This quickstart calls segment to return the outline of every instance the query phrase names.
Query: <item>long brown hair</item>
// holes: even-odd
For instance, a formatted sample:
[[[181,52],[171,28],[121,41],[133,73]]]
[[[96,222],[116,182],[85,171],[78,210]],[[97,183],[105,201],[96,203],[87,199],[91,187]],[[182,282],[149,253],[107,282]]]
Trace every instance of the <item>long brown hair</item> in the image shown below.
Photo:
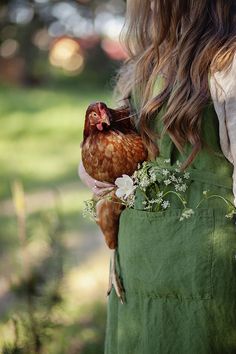
[[[208,82],[208,75],[230,67],[233,59],[236,47],[236,11],[235,0],[154,0],[154,7],[152,12],[150,5],[150,0],[128,0],[125,24],[121,36],[121,41],[124,45],[128,54],[128,58],[119,72],[115,91],[122,100],[129,98],[134,89],[140,101],[140,109],[138,113],[138,127],[151,156],[155,158],[159,153],[157,137],[150,127],[150,121],[166,102],[166,112],[163,117],[164,129],[162,134],[167,132],[179,151],[183,152],[184,144],[188,142],[192,145],[192,151],[183,165],[183,169],[190,165],[202,147],[201,134],[201,118],[203,109],[210,99],[210,92]],[[157,96],[152,96],[154,85],[159,74],[164,78],[164,85],[162,91]]]

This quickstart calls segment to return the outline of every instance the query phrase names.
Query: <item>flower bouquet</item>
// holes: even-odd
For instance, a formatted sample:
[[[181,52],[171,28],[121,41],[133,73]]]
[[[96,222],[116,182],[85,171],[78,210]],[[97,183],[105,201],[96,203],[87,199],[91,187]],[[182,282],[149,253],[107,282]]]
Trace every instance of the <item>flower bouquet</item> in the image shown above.
[[[190,175],[189,171],[181,172],[181,164],[177,159],[176,167],[170,169],[169,167],[170,159],[165,159],[162,165],[156,161],[145,161],[141,164],[138,165],[138,169],[130,176],[124,174],[115,180],[115,194],[119,199],[121,204],[128,208],[132,208],[152,212],[164,211],[171,207],[171,200],[170,196],[173,195],[179,200],[183,208],[179,221],[190,218],[194,214],[194,210],[198,208],[206,200],[213,198],[219,198],[227,205],[227,212],[224,216],[231,219],[236,215],[236,208],[231,201],[223,196],[216,194],[210,194],[208,190],[204,190],[202,198],[194,208],[193,207],[189,208],[188,206],[186,194],[190,181]],[[84,215],[96,218],[96,203],[93,199],[85,202]],[[104,196],[101,198],[111,198],[108,196]]]

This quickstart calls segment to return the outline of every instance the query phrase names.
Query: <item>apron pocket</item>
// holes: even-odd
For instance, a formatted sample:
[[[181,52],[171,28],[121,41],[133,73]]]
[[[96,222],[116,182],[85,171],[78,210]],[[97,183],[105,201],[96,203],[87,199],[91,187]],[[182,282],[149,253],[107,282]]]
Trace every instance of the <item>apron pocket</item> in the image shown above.
[[[121,213],[118,240],[118,258],[117,260],[120,273],[126,292],[136,292],[143,293],[150,296],[166,298],[168,297],[192,299],[208,299],[212,298],[212,283],[211,278],[213,249],[214,217],[213,209],[195,209],[195,213],[188,219],[179,222],[182,209],[169,209],[165,211],[157,212],[150,212],[127,208]]]

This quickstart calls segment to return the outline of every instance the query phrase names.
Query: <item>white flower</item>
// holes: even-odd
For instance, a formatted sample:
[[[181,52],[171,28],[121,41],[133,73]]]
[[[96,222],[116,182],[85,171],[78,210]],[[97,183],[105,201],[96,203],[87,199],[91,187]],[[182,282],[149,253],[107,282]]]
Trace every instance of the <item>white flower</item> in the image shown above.
[[[139,184],[140,187],[144,190],[153,182],[149,180],[148,176],[143,176]]]
[[[155,182],[156,180],[156,174],[154,169],[152,167],[149,171],[150,176],[150,180],[151,182]]]
[[[189,172],[185,172],[184,174],[184,178],[187,179],[189,179],[190,175],[190,173]]]
[[[165,163],[170,163],[170,157],[169,159],[165,159],[164,162]]]
[[[131,177],[125,174],[123,174],[122,177],[118,177],[115,181],[115,185],[116,184],[118,188],[115,193],[118,198],[123,198],[125,199],[133,193],[136,187],[135,188],[134,183]]]
[[[162,198],[158,198],[156,199],[152,199],[148,202],[151,204],[159,204],[164,200]]]
[[[208,190],[204,190],[203,192],[204,193],[202,194],[206,196],[208,192]]]
[[[185,183],[181,184],[177,184],[179,183],[175,184],[175,189],[176,191],[185,192],[187,189],[187,185]]]
[[[175,186],[175,190],[178,191],[182,190],[181,189],[181,185],[180,184],[176,184]]]
[[[190,218],[194,213],[193,209],[190,209],[186,208],[182,213],[182,214],[179,220],[182,221],[182,220]]]
[[[90,199],[92,200],[88,200],[84,201],[83,216],[84,217],[88,217],[92,220],[94,220],[96,217],[96,209],[94,200]]]
[[[135,195],[134,194],[130,194],[127,198],[127,205],[129,208],[133,208],[134,206],[135,199]]]
[[[174,182],[178,182],[178,181],[175,175],[173,173],[170,177],[170,180]]]
[[[177,166],[180,167],[181,167],[181,164],[179,160],[177,160],[176,163]]]
[[[169,179],[165,180],[164,181],[165,185],[167,185],[171,184],[171,180]]]
[[[232,210],[227,214],[224,216],[227,218],[232,219],[236,213],[236,210]]]
[[[162,172],[163,175],[166,176],[170,173],[167,169],[163,169]]]
[[[138,176],[138,172],[139,171],[135,170],[132,176],[132,179],[136,179]]]
[[[148,210],[152,209],[152,206],[149,204],[147,204],[145,208],[144,206],[144,210]]]
[[[155,175],[151,175],[150,178],[150,182],[154,183],[156,180],[156,176]]]
[[[161,204],[164,209],[168,208],[170,206],[170,202],[167,200],[168,201],[163,201],[162,204]]]

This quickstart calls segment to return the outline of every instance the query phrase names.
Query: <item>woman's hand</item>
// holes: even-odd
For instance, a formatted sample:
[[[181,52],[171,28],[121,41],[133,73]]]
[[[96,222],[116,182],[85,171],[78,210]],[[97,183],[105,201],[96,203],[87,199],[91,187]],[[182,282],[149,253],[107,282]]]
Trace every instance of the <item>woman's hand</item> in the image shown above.
[[[92,178],[86,171],[83,165],[82,160],[79,165],[78,172],[78,174],[81,180],[87,187],[91,189],[94,194],[98,196],[102,196],[103,195],[114,189],[115,185],[110,183],[97,181],[97,180]]]

